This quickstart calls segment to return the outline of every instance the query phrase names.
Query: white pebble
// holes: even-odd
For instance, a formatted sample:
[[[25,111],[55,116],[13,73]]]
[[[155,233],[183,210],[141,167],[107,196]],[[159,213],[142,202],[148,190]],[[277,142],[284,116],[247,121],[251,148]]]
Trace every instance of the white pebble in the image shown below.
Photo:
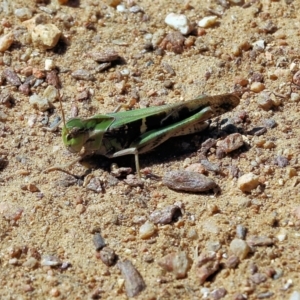
[[[297,93],[291,93],[291,101],[296,102],[298,102],[300,98],[300,95]]]
[[[32,31],[31,35],[33,43],[35,46],[44,50],[50,49],[56,46],[57,43],[61,35],[61,31],[54,25],[52,24],[48,24],[42,25],[44,24],[38,24]]]
[[[11,45],[13,43],[14,39],[13,33],[10,32],[0,37],[0,52],[3,52],[7,50]]]
[[[29,103],[34,107],[35,107],[40,111],[45,111],[50,108],[50,105],[47,99],[45,98],[43,98],[36,94],[33,94],[29,99]]]
[[[247,173],[238,178],[237,185],[240,190],[244,192],[249,192],[254,189],[259,185],[259,177],[252,173]]]
[[[205,17],[198,22],[198,26],[205,28],[206,28],[213,26],[216,22],[217,20],[217,16],[209,16]]]
[[[25,7],[21,8],[15,9],[14,13],[16,17],[23,21],[24,20],[30,19],[32,16],[32,11],[28,8]]]
[[[156,226],[152,223],[148,221],[146,221],[140,228],[139,230],[140,238],[145,239],[151,238],[150,237],[154,234],[156,230]]]
[[[263,40],[259,40],[253,43],[252,44],[252,45],[255,51],[256,50],[261,50],[265,48],[265,41]]]
[[[241,259],[242,259],[246,258],[250,250],[250,248],[248,244],[243,240],[239,239],[233,239],[230,244],[230,249],[232,253],[233,254]]]
[[[45,69],[46,71],[50,71],[54,69],[55,67],[54,61],[51,59],[45,59]]]
[[[283,241],[286,239],[287,234],[287,230],[283,228],[281,228],[279,232],[276,237],[277,237],[278,241],[282,242]]]
[[[124,4],[119,4],[121,5],[117,5],[116,9],[117,11],[122,13],[127,11],[127,10]]]
[[[165,19],[165,23],[175,29],[180,31],[183,35],[187,35],[189,33],[193,30],[193,26],[190,23],[188,19],[185,15],[181,14],[180,14],[171,13],[167,15]]]
[[[293,291],[293,292],[290,296],[289,300],[300,300],[300,292],[298,291]]]

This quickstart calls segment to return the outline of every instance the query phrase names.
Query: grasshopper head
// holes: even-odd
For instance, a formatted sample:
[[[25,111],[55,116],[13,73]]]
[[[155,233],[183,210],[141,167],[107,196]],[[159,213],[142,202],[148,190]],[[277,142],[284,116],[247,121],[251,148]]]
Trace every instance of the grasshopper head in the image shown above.
[[[65,125],[62,130],[62,136],[64,144],[69,151],[73,153],[75,153],[80,152],[80,151],[85,145],[89,135],[88,132],[77,127],[69,128]]]

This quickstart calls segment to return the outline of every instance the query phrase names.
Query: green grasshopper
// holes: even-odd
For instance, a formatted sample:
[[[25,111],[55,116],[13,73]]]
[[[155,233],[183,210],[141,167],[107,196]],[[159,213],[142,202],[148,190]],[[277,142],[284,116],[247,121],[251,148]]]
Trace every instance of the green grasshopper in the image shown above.
[[[194,99],[184,102],[140,109],[123,111],[117,111],[103,115],[99,114],[87,119],[73,118],[63,124],[62,135],[63,143],[70,152],[79,153],[79,157],[66,167],[69,167],[88,155],[97,154],[112,158],[131,154],[135,156],[135,164],[138,177],[140,177],[139,154],[147,152],[153,149],[168,139],[172,137],[190,134],[202,131],[208,126],[207,119],[218,116],[235,108],[239,103],[239,97],[231,93],[213,96],[201,95]],[[59,170],[68,173],[64,168],[54,166],[45,171]]]

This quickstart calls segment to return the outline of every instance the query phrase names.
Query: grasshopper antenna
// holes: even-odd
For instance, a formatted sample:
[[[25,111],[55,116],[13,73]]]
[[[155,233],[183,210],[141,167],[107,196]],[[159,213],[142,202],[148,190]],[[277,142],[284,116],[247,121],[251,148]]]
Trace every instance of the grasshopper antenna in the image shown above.
[[[58,90],[58,95],[60,106],[61,111],[62,115],[63,124],[67,131],[69,130],[66,128],[66,121],[65,116],[62,105],[61,95],[59,91]]]

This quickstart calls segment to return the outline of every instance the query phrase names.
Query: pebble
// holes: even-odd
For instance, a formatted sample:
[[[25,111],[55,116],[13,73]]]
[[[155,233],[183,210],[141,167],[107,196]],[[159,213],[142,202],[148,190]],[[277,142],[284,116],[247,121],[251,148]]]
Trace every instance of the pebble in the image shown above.
[[[271,109],[275,104],[273,100],[268,93],[266,93],[264,92],[260,94],[257,100],[257,102],[258,106],[267,111]]]
[[[186,252],[182,251],[181,252],[168,254],[160,259],[158,262],[158,265],[168,272],[172,272],[175,276],[176,279],[180,279],[185,278],[190,267],[190,260]]]
[[[14,70],[10,68],[5,68],[3,72],[3,76],[8,83],[15,86],[20,86],[22,83],[20,79]]]
[[[290,296],[289,299],[290,300],[300,300],[300,291],[293,291]]]
[[[117,257],[114,250],[108,247],[104,247],[100,252],[100,258],[103,263],[108,266],[110,266],[114,265],[117,259]]]
[[[97,251],[98,251],[105,247],[106,245],[106,244],[103,238],[100,233],[96,232],[93,237],[93,242]]]
[[[237,256],[233,255],[232,255],[226,260],[225,265],[226,267],[232,269],[237,267],[240,262],[239,258]]]
[[[260,51],[264,49],[265,47],[265,41],[263,40],[259,40],[253,43],[252,44],[254,50],[258,50]]]
[[[155,224],[168,224],[175,221],[182,215],[181,211],[179,207],[175,205],[170,205],[161,210],[157,210],[151,213],[150,218],[151,221]]]
[[[167,186],[172,189],[179,191],[194,192],[204,192],[216,188],[217,184],[211,179],[199,173],[180,170],[175,171],[171,171],[164,174],[163,180],[163,184]]]
[[[234,78],[234,82],[235,84],[239,84],[239,85],[244,87],[248,85],[249,82],[248,79],[247,79],[243,77],[238,76]]]
[[[181,14],[179,14],[171,13],[167,15],[165,19],[165,23],[170,26],[176,30],[179,30],[181,34],[186,35],[190,33],[193,29],[193,27],[190,23],[188,19],[185,15]]]
[[[265,85],[263,83],[259,82],[253,82],[250,87],[250,90],[256,93],[258,93],[265,89]]]
[[[244,226],[240,224],[239,223],[236,227],[236,234],[239,239],[245,239],[247,231],[247,228]]]
[[[192,172],[196,172],[202,174],[206,173],[205,172],[205,169],[203,165],[200,163],[194,163],[190,165],[185,168],[186,171]]]
[[[33,95],[29,97],[29,103],[34,107],[38,109],[38,110],[43,112],[49,109],[51,106],[47,99],[40,96],[36,94],[33,94]]]
[[[116,10],[121,13],[123,13],[127,11],[127,10],[124,4],[119,4],[118,6],[117,4]]]
[[[95,80],[94,76],[88,71],[83,69],[79,69],[74,71],[70,75],[76,79],[82,80],[91,81]]]
[[[139,235],[141,239],[147,239],[151,237],[155,234],[156,230],[156,226],[151,222],[147,221],[140,227],[139,231]]]
[[[52,85],[58,89],[60,88],[60,84],[58,76],[57,77],[57,72],[55,70],[51,70],[53,71],[47,72],[46,77],[46,82],[51,85]]]
[[[264,125],[268,128],[273,128],[277,126],[277,122],[273,119],[265,119],[264,121]]]
[[[128,260],[124,260],[126,261],[118,261],[117,265],[121,272],[123,279],[124,277],[125,283],[125,288],[127,297],[134,297],[136,296],[146,288],[146,285],[142,277],[131,262]]]
[[[129,12],[134,13],[143,12],[143,10],[140,6],[136,5],[133,6],[129,8]]]
[[[41,265],[44,266],[49,266],[53,267],[58,266],[62,264],[62,261],[57,257],[52,255],[49,255],[42,257],[41,261]]]
[[[281,157],[280,155],[276,157],[275,160],[275,164],[279,166],[281,168],[283,168],[289,165],[289,161],[286,157],[282,156]]]
[[[271,238],[264,236],[250,236],[247,238],[247,242],[250,247],[257,246],[272,246],[274,244],[274,240]]]
[[[219,17],[216,16],[207,16],[205,17],[198,22],[198,26],[205,28],[212,27],[217,22],[217,18]]]
[[[203,166],[206,171],[210,171],[215,173],[219,173],[221,170],[220,165],[216,163],[213,163],[205,159],[204,159],[200,161],[201,165]]]
[[[103,191],[101,179],[98,177],[94,177],[90,179],[88,183],[85,184],[86,189],[89,190],[93,191],[97,193],[102,193]]]
[[[293,83],[294,83],[299,86],[300,84],[300,71],[297,71],[293,76]]]
[[[111,62],[120,59],[119,53],[113,49],[108,49],[102,52],[90,52],[89,55],[94,61],[99,62],[103,62],[101,63],[107,62]]]
[[[203,284],[206,280],[209,277],[220,269],[220,263],[216,256],[216,252],[205,252],[201,253],[198,259],[197,265],[196,274],[199,279],[200,284]]]
[[[250,251],[250,248],[248,244],[244,240],[235,238],[237,239],[235,239],[232,240],[229,247],[233,255],[237,256],[240,260],[245,259]]]
[[[13,33],[10,32],[0,37],[0,52],[4,52],[9,49],[9,48],[12,44],[14,40],[14,36]]]
[[[53,86],[52,85],[48,85],[46,89],[44,90],[43,94],[43,98],[45,98],[49,101],[48,102],[52,103],[56,101],[59,97],[59,93],[57,89]]]
[[[16,17],[22,21],[30,19],[32,16],[32,12],[29,8],[23,7],[21,8],[15,9],[14,13]]]
[[[177,54],[181,54],[184,50],[184,46],[185,38],[180,32],[176,31],[168,34],[167,35],[162,41],[159,45],[159,48],[176,53]]]
[[[256,284],[259,284],[266,281],[267,280],[267,276],[264,274],[260,273],[256,273],[252,275],[251,274],[250,279],[251,281]]]
[[[285,228],[281,228],[279,232],[276,236],[278,240],[278,241],[282,242],[286,239],[287,235],[287,230]]]
[[[251,192],[251,190],[255,189],[259,184],[259,177],[252,173],[247,173],[238,178],[237,185],[239,189],[243,192]]]
[[[31,33],[32,41],[35,47],[37,47],[43,50],[51,49],[56,46],[61,36],[62,32],[53,24],[40,24],[36,26],[35,26],[32,31]]]
[[[38,260],[33,257],[31,257],[27,259],[22,265],[22,266],[27,268],[32,269],[36,267],[38,263]]]
[[[220,288],[213,290],[210,295],[211,295],[211,297],[215,300],[221,299],[226,296],[227,292],[225,288]]]
[[[217,143],[217,147],[222,151],[226,153],[229,153],[243,146],[244,143],[242,135],[238,133],[235,133],[228,135],[226,138],[222,140]]]
[[[47,71],[50,71],[54,69],[55,69],[56,66],[53,60],[51,59],[45,59],[44,65],[45,67],[43,68]]]

